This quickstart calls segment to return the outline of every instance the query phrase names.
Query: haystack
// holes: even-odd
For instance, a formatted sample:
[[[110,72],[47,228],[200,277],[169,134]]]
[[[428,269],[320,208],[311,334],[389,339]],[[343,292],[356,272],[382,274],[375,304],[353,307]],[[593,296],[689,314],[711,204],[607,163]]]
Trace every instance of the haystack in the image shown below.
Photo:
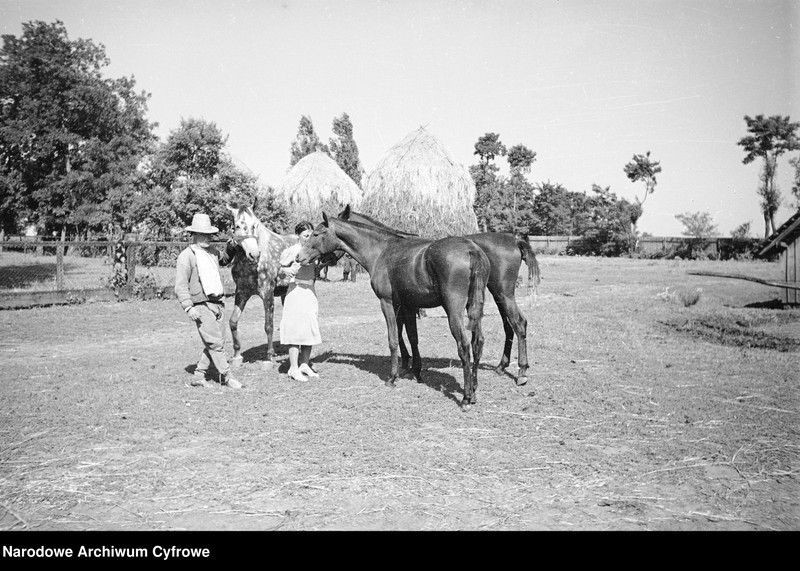
[[[362,194],[361,190],[333,159],[323,152],[315,152],[306,156],[296,163],[277,187],[275,192],[284,198],[289,208],[289,216],[293,223],[306,219],[316,225],[322,221],[322,212],[335,216],[349,203],[356,210],[360,205]]]
[[[390,149],[379,161],[374,170],[367,175],[364,185],[364,193],[359,212],[369,215],[390,226],[428,238],[439,238],[451,235],[461,235],[478,232],[478,223],[473,208],[476,190],[473,180],[467,168],[456,162],[440,141],[421,127]]]

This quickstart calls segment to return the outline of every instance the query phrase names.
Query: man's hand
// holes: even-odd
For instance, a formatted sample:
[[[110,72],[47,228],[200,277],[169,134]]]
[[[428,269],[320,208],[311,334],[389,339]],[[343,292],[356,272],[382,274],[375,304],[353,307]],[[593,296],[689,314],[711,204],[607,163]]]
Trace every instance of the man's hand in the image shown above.
[[[198,311],[196,307],[192,307],[187,311],[187,315],[194,321],[197,322],[201,319],[201,315],[199,311]]]

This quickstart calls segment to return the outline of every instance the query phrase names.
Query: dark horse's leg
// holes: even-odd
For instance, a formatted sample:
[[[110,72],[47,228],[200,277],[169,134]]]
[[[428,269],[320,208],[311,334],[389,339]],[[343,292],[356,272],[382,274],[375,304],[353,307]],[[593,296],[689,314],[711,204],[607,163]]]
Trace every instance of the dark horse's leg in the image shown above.
[[[509,320],[504,300],[502,294],[490,291],[498,308],[502,323],[505,335],[505,339],[503,351],[500,361],[494,371],[497,375],[503,375],[510,362],[510,355],[513,344],[514,330]]]
[[[449,327],[456,342],[458,354],[462,364],[464,384],[464,397],[461,404],[465,410],[472,404],[476,403],[475,389],[473,382],[470,360],[470,342],[467,335],[467,330],[464,323],[463,306],[452,308],[445,306],[445,310],[448,316]]]
[[[404,317],[408,338],[412,353],[412,373],[417,382],[422,382],[421,375],[421,357],[419,352],[418,343],[417,318],[417,310],[412,308],[402,308],[401,313]],[[399,341],[401,350],[403,351],[402,336]],[[406,353],[406,367],[408,357]]]
[[[472,334],[472,341],[471,345],[472,351],[472,369],[473,391],[473,397],[472,404],[476,400],[474,395],[477,390],[478,384],[478,369],[482,355],[484,340],[481,321],[477,320],[473,325]]]
[[[250,297],[237,289],[235,296],[235,304],[229,320],[233,347],[234,352],[230,362],[231,366],[235,368],[241,365],[243,359],[241,355],[241,343],[238,332],[238,322]]]
[[[398,343],[398,334],[397,315],[393,302],[382,299],[380,301],[382,311],[386,320],[389,346],[391,357],[391,370],[389,378],[385,382],[387,386],[394,388],[399,374]]]
[[[510,361],[510,355],[514,337],[516,333],[518,345],[518,357],[519,373],[515,381],[518,386],[526,385],[527,381],[527,371],[529,367],[527,352],[527,320],[519,308],[513,294],[496,293],[492,292],[501,316],[506,337],[504,347],[504,351],[500,363],[494,371],[498,374],[503,374]]]
[[[402,376],[409,369],[410,355],[403,339],[403,330],[406,319],[404,312],[401,309],[396,312],[395,317],[397,322],[398,342],[400,354],[400,371]]]

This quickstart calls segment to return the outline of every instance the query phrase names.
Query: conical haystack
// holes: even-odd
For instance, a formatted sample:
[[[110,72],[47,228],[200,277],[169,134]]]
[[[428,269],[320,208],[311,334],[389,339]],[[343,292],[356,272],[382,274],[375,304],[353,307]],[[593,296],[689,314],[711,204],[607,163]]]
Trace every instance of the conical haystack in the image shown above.
[[[478,232],[477,220],[473,207],[476,192],[474,182],[467,168],[456,162],[438,139],[421,127],[394,146],[380,159],[375,168],[365,179],[364,194],[360,208],[353,208],[361,213],[369,215],[389,226],[428,238],[439,238],[451,235],[461,235]]]
[[[322,221],[322,211],[335,217],[348,203],[356,210],[360,204],[362,196],[361,190],[355,183],[338,165],[333,159],[323,152],[314,152],[304,157],[294,165],[276,189],[276,193],[284,198],[289,208],[289,218],[295,223],[306,219],[315,225]]]

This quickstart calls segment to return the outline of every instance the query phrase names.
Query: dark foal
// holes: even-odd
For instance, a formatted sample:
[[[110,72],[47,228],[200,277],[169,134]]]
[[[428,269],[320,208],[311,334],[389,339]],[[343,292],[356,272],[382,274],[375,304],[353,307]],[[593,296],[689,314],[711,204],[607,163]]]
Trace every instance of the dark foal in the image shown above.
[[[416,314],[419,308],[443,307],[447,315],[451,333],[455,339],[463,370],[464,396],[461,405],[464,411],[476,402],[477,372],[484,341],[481,327],[486,279],[489,273],[489,262],[482,250],[472,242],[463,238],[450,237],[435,241],[418,238],[407,238],[370,226],[347,220],[348,207],[341,218],[325,218],[298,255],[297,262],[308,263],[341,249],[350,255],[369,272],[371,287],[379,299],[386,322],[391,356],[391,372],[386,384],[393,387],[399,375],[398,347],[402,324],[406,327],[412,354],[412,371],[417,381],[421,382],[421,358],[419,353]],[[466,333],[472,331],[471,342]]]
[[[519,371],[515,381],[518,386],[528,383],[527,373],[529,366],[527,351],[527,320],[517,304],[515,294],[517,278],[521,264],[524,260],[528,268],[527,288],[529,297],[540,283],[540,272],[538,262],[527,240],[518,238],[514,234],[488,232],[463,236],[481,247],[490,262],[490,271],[487,283],[487,287],[498,308],[505,334],[504,350],[499,363],[495,370],[498,375],[503,375],[508,367],[515,333],[518,341],[518,361]],[[412,237],[416,235],[391,228],[369,216],[350,211],[348,216],[348,220],[374,226],[402,237]],[[408,369],[409,355],[401,336],[399,342],[403,369]]]

